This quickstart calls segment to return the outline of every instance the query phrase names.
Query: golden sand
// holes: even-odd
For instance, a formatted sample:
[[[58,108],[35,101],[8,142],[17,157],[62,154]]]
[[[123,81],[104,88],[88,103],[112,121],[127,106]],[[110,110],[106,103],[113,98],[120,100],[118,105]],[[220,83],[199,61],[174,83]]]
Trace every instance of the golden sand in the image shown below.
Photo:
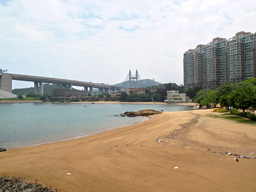
[[[143,123],[105,132],[90,136],[73,140],[25,148],[9,150],[0,154],[0,176],[6,175],[24,178],[29,182],[37,182],[60,191],[74,192],[79,191],[164,191],[233,191],[256,191],[256,159],[240,159],[237,163],[234,156],[226,155],[226,152],[248,155],[256,155],[251,153],[256,152],[256,127],[227,120],[204,117],[208,113],[213,113],[212,110],[199,110],[195,111],[175,112],[166,112],[155,116]]]

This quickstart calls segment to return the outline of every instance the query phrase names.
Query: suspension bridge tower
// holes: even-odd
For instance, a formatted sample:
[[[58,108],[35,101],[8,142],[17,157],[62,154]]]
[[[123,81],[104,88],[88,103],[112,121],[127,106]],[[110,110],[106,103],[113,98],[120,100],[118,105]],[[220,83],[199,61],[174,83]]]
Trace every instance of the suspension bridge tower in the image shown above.
[[[135,75],[132,75],[131,70],[129,70],[129,88],[131,88],[131,82],[132,80],[136,80],[136,86],[138,89],[138,84],[139,76],[138,71],[137,69]]]

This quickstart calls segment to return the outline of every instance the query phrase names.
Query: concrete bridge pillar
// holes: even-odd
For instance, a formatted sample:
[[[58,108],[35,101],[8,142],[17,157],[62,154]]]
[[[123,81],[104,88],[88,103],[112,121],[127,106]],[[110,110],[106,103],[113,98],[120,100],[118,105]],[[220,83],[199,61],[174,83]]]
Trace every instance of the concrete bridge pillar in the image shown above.
[[[34,82],[34,94],[37,95],[38,95],[39,91],[38,82]]]
[[[67,85],[65,84],[63,84],[63,88],[66,89],[67,89]]]
[[[111,93],[110,92],[110,86],[109,88],[105,88],[105,92]]]
[[[93,95],[93,86],[88,87],[90,88],[90,94]]]
[[[39,95],[43,95],[43,82],[41,82],[43,81],[39,82]]]
[[[84,86],[84,91],[88,96],[88,87],[86,86]]]
[[[0,75],[0,89],[7,92],[12,93],[12,76],[10,74],[0,73],[1,77]]]
[[[104,88],[99,88],[99,94],[102,94],[104,90],[102,89]]]
[[[69,90],[72,90],[72,84],[69,84],[68,87]]]

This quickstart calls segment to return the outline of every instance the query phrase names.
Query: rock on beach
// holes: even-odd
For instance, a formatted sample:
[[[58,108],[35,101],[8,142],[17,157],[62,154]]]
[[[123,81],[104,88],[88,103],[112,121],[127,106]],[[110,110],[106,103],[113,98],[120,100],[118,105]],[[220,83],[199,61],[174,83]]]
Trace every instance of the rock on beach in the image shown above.
[[[162,112],[151,109],[143,109],[145,110],[141,110],[137,112],[131,112],[133,111],[128,112],[128,111],[124,113],[124,115],[129,117],[142,116],[147,116],[152,115],[161,114]]]

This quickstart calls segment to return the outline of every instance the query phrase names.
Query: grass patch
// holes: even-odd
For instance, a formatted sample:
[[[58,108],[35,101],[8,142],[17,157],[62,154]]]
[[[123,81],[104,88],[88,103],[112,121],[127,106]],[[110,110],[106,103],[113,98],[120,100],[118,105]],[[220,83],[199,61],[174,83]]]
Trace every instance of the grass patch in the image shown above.
[[[15,98],[3,98],[0,100],[6,100],[4,101],[8,100],[6,101],[11,100],[39,100],[39,97],[24,97],[23,99]]]
[[[251,120],[240,116],[225,114],[225,116],[220,115],[216,115],[208,114],[204,116],[206,117],[217,118],[231,120],[236,122],[245,124],[256,125],[256,122],[252,121]]]
[[[0,100],[20,100],[17,98],[3,98]]]
[[[230,112],[228,111],[218,111],[218,113],[222,113],[226,115],[226,114],[230,114]]]
[[[24,97],[23,100],[39,100],[39,97]]]

